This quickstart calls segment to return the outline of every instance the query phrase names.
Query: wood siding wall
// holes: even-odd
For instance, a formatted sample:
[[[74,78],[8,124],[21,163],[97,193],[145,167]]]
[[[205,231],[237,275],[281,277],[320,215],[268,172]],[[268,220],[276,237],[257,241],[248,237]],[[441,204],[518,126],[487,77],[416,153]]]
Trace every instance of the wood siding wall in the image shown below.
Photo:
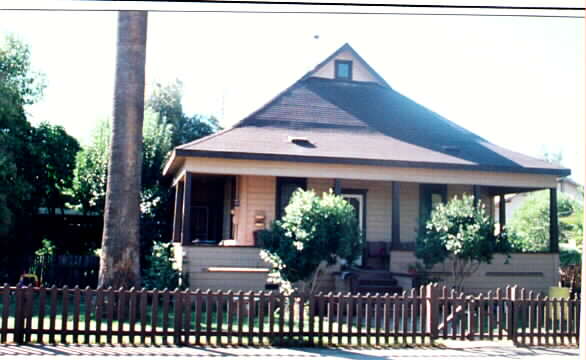
[[[237,217],[237,235],[236,239],[238,245],[254,245],[253,231],[263,228],[255,226],[255,216],[258,214],[264,214],[265,218],[265,226],[269,226],[271,222],[275,219],[276,178],[268,176],[240,176],[238,182],[239,190],[240,204]]]
[[[477,271],[469,276],[463,283],[466,292],[470,293],[485,292],[494,288],[509,285],[515,285],[547,294],[550,286],[557,286],[559,279],[559,255],[554,253],[536,253],[532,254],[513,254],[507,262],[505,255],[496,255],[491,264],[482,264]],[[391,251],[390,272],[406,273],[409,265],[418,261],[412,251]],[[446,285],[451,285],[451,262],[447,262],[434,266],[431,271],[431,277],[442,279]]]
[[[188,275],[188,284],[191,289],[217,289],[264,290],[268,273],[258,272],[232,271],[221,272],[209,271],[209,268],[242,269],[268,269],[269,265],[262,260],[259,255],[260,249],[252,247],[242,247],[236,246],[232,247],[202,246],[184,246],[176,245],[175,252],[177,263],[182,264],[182,273]]]

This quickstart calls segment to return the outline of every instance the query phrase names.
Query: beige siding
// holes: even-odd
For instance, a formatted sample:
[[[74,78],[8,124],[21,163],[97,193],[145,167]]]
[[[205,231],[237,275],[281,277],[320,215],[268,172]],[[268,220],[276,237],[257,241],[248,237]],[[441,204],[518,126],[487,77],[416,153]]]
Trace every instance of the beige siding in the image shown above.
[[[353,67],[352,72],[353,80],[357,81],[361,81],[380,82],[360,61],[352,56],[351,52],[347,51],[343,51],[330,61],[326,63],[319,68],[314,72],[313,76],[318,77],[331,79],[335,78],[335,60],[349,60],[353,62]]]
[[[400,183],[400,239],[402,243],[411,242],[415,242],[419,225],[419,184],[413,183]]]
[[[269,265],[260,259],[258,248],[246,247],[186,246],[176,245],[176,258],[184,274],[188,274],[189,287],[192,289],[204,289],[261,290],[265,288],[267,273],[256,273],[236,271],[228,272],[209,272],[208,268],[213,267],[236,268],[250,268],[254,269],[263,268],[269,268]]]
[[[360,165],[313,163],[299,162],[223,159],[199,157],[190,157],[185,159],[184,167],[191,172],[217,174],[234,174],[260,176],[287,176],[291,177],[355,179],[358,177],[365,180],[450,184],[470,184],[500,186],[536,187],[555,187],[557,183],[556,175],[549,175],[474,171],[462,170],[412,168]],[[177,171],[182,172],[183,168]]]
[[[508,262],[505,256],[500,254],[495,256],[491,264],[482,264],[477,271],[470,275],[464,282],[465,291],[471,293],[484,292],[508,285],[514,285],[541,292],[545,294],[550,286],[557,286],[559,279],[559,254],[512,254]],[[417,259],[412,251],[391,251],[390,271],[397,273],[407,273],[408,266],[416,263]],[[442,283],[448,286],[452,286],[451,273],[451,263],[448,262],[434,266],[430,273],[432,277],[442,279]]]
[[[307,181],[308,185],[308,189],[314,190],[317,195],[321,196],[322,193],[327,192],[331,189],[333,190],[334,185],[334,181],[332,179],[314,178],[309,178]]]
[[[239,176],[239,187],[240,205],[238,209],[237,232],[237,241],[238,245],[254,245],[253,232],[263,228],[255,226],[255,216],[260,215],[265,215],[265,226],[269,226],[275,217],[275,197],[276,181],[275,177],[265,176]]]

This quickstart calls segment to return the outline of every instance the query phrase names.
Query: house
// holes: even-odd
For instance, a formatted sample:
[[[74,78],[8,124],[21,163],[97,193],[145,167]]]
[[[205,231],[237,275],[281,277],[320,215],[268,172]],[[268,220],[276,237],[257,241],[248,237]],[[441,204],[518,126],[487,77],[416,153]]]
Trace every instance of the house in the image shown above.
[[[191,287],[257,290],[265,285],[267,266],[259,258],[254,236],[256,230],[264,229],[275,219],[280,217],[293,191],[298,188],[313,189],[319,193],[332,189],[343,196],[355,206],[367,243],[362,259],[362,268],[352,285],[354,290],[375,291],[411,287],[413,278],[407,270],[415,261],[413,253],[418,226],[436,204],[463,193],[472,194],[492,211],[493,197],[547,188],[555,202],[557,178],[569,174],[569,170],[495,145],[422,106],[397,92],[349,45],[345,44],[304,76],[264,106],[229,129],[177,147],[165,167],[164,173],[172,177],[176,192],[174,234],[180,266],[189,276]],[[557,283],[558,222],[554,206],[551,213],[551,252],[515,260],[511,266],[482,267],[472,280],[470,290],[516,282],[524,286],[543,289]],[[448,273],[448,264],[434,268],[435,275],[442,277]],[[336,278],[333,272],[323,288],[335,288]]]

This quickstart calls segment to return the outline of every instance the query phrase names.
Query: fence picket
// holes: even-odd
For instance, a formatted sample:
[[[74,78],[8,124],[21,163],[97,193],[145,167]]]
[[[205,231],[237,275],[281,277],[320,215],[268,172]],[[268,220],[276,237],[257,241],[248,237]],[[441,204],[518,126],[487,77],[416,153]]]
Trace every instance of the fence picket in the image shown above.
[[[90,344],[90,337],[91,331],[90,327],[91,323],[92,299],[92,296],[95,292],[86,286],[83,298],[84,298],[84,344]]]
[[[106,341],[108,344],[112,344],[113,331],[114,309],[115,299],[116,295],[112,288],[113,287],[108,287],[106,294],[106,305],[107,327],[107,332]]]
[[[168,340],[169,334],[169,313],[170,297],[170,293],[168,289],[164,289],[163,292],[163,296],[162,300],[163,304],[163,317],[162,322],[163,330],[162,328],[163,337],[162,341],[163,345],[167,345],[169,344]]]
[[[73,343],[79,343],[79,333],[80,305],[80,301],[81,295],[79,286],[76,285],[74,289],[73,302]],[[39,324],[40,326],[41,314],[41,308],[39,308]],[[39,297],[42,292],[43,294],[43,289],[39,289]],[[40,300],[39,305],[40,307]]]
[[[46,288],[42,287],[38,289],[39,293],[38,297],[39,301],[39,306],[37,326],[37,342],[44,344],[44,329],[45,317],[46,295]],[[74,343],[78,343],[77,334],[74,338]],[[1,330],[0,333],[5,334]],[[7,329],[4,326],[3,329]]]
[[[151,345],[158,345],[156,339],[157,330],[158,324],[158,314],[159,292],[156,288],[152,293],[151,314]]]

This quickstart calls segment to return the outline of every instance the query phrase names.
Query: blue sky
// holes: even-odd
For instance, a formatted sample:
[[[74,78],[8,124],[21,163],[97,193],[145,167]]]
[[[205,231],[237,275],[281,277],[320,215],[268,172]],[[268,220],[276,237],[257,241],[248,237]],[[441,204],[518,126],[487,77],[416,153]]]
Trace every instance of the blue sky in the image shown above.
[[[585,54],[584,19],[438,16],[276,14],[212,14],[150,13],[147,52],[147,88],[158,81],[166,82],[178,78],[184,82],[184,108],[189,113],[214,114],[226,128],[261,106],[347,41],[398,91],[494,143],[533,156],[538,156],[545,150],[562,152],[564,165],[572,169],[574,179],[584,184]],[[33,122],[47,121],[62,125],[82,142],[87,142],[97,120],[111,115],[113,93],[116,29],[116,12],[74,12],[0,11],[0,33],[13,33],[32,46],[33,68],[46,73],[48,85],[43,100],[28,109]]]

